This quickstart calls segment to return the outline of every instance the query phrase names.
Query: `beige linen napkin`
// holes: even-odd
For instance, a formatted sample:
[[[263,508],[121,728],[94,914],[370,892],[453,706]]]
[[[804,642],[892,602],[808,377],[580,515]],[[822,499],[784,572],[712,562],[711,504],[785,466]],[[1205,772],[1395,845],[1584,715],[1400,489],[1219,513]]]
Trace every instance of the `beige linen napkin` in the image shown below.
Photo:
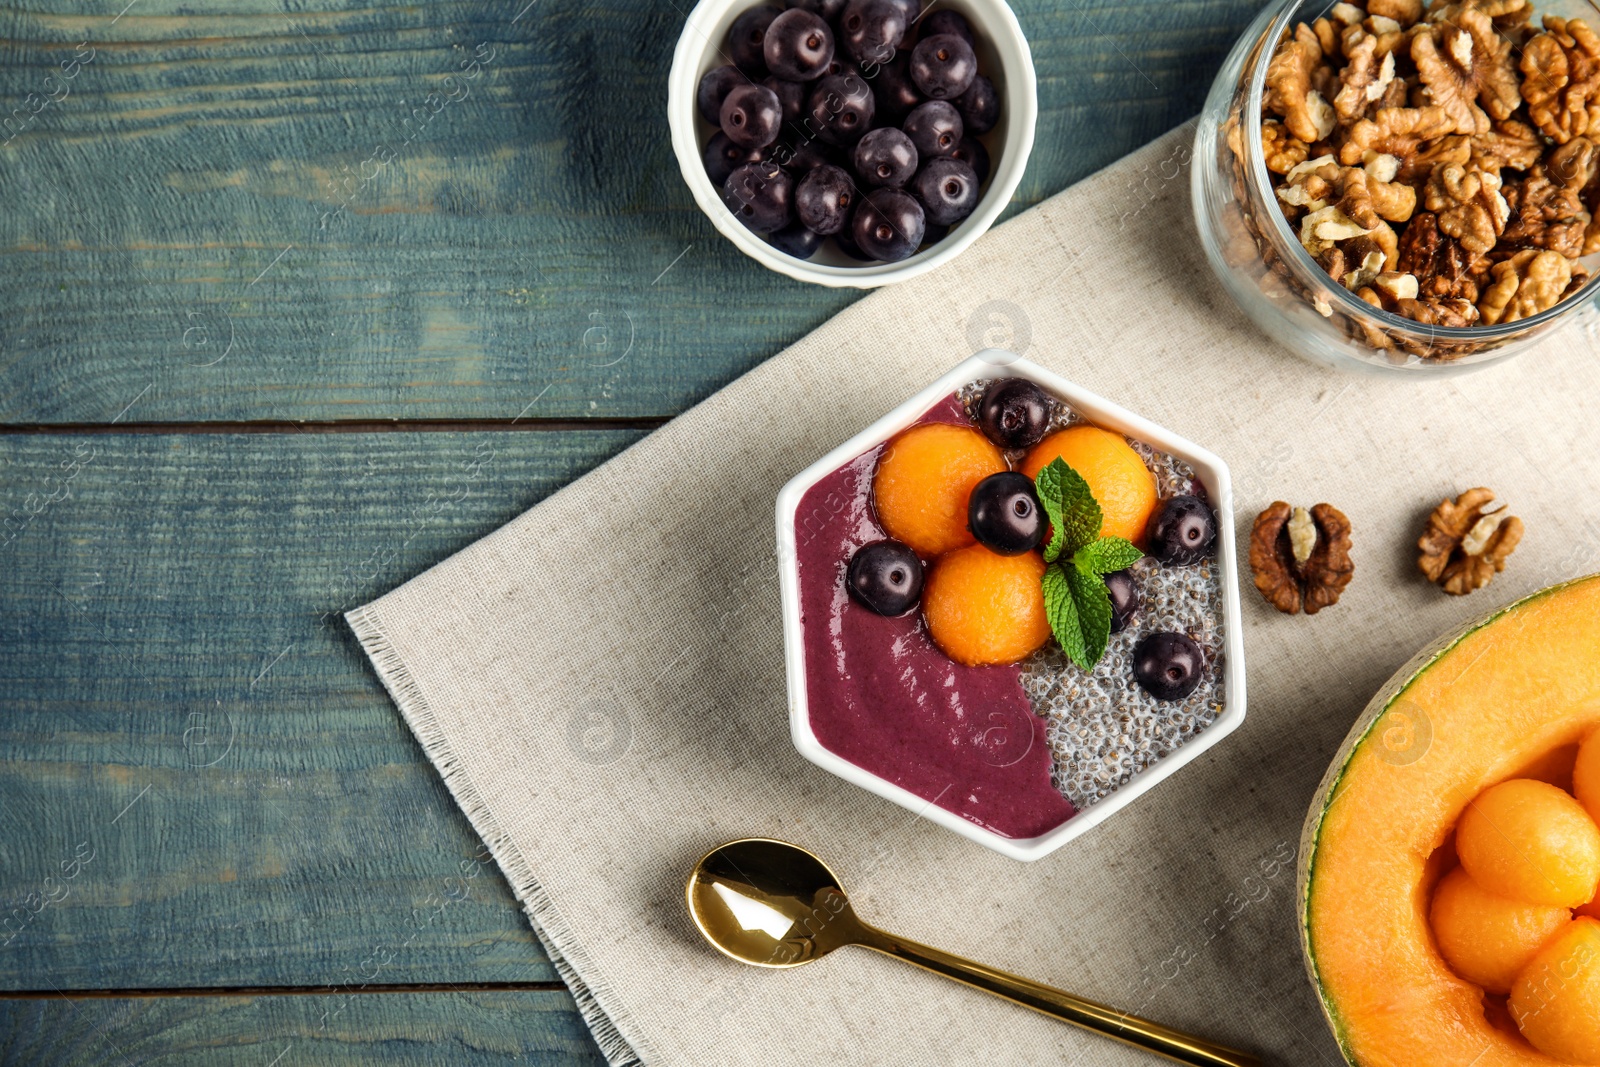
[[[1428,639],[1538,587],[1594,568],[1600,541],[1600,393],[1595,389],[1597,334],[1573,329],[1508,364],[1462,378],[1403,381],[1334,375],[1278,349],[1243,320],[1205,266],[1189,214],[1188,125],[995,230],[945,269],[873,294],[645,440],[461,553],[349,616],[389,691],[516,890],[613,1064],[771,1067],[784,1064],[1135,1065],[1153,1058],[860,949],[790,971],[760,971],[722,959],[701,942],[685,914],[682,883],[705,849],[735,836],[778,836],[812,847],[840,874],[863,916],[895,931],[1296,1066],[1339,1063],[1302,969],[1293,908],[1293,858],[1306,805],[1334,748],[1376,687]],[[1256,511],[1276,499],[1338,505],[1353,519],[1356,577],[1340,604],[1314,617],[1277,615],[1243,578],[1250,707],[1242,729],[1103,826],[1034,865],[1011,862],[800,760],[789,741],[773,531],[774,496],[786,479],[980,346],[1005,345],[1219,453],[1234,469],[1241,541]],[[1412,542],[1441,496],[1481,484],[1497,489],[1529,531],[1505,573],[1472,597],[1448,598],[1416,575]]]

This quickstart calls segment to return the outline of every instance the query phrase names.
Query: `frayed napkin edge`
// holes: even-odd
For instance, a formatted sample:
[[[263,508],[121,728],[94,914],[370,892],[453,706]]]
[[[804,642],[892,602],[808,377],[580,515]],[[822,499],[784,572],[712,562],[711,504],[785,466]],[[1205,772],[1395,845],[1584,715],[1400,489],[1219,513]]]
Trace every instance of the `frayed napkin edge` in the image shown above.
[[[627,1014],[601,1002],[611,999],[608,983],[597,976],[595,964],[581,946],[510,837],[501,831],[492,813],[453,752],[421,687],[383,628],[374,602],[346,612],[346,619],[383,684],[451,794],[493,856],[521,903],[531,926],[575,1000],[577,1007],[610,1067],[646,1067],[637,1042],[626,1037]]]

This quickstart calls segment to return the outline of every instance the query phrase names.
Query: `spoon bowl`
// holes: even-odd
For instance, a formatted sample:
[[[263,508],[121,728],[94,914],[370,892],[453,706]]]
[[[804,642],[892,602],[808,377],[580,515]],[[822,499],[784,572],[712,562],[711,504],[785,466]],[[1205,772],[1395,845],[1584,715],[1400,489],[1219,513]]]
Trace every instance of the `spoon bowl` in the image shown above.
[[[773,839],[751,838],[730,842],[710,851],[695,865],[686,885],[687,908],[698,929],[719,952],[740,962],[768,968],[788,968],[808,963],[845,945],[858,945],[889,955],[1033,1009],[1193,1067],[1260,1067],[1256,1057],[1228,1049],[1046,986],[887,933],[858,919],[836,875],[818,858],[801,847]]]
[[[859,940],[859,923],[836,876],[821,860],[805,850],[778,840],[746,839],[715,848],[697,864],[687,886],[688,910],[701,932],[719,951],[741,962],[764,967],[787,968],[807,963],[845,944]]]

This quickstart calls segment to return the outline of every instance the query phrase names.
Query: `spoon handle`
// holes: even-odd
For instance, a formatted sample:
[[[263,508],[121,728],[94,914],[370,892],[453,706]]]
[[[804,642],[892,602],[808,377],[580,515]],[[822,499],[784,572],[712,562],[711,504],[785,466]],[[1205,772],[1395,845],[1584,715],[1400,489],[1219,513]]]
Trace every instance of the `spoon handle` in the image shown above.
[[[1220,1046],[1035,982],[861,924],[863,933],[859,944],[1087,1029],[1193,1067],[1261,1067],[1258,1057]]]

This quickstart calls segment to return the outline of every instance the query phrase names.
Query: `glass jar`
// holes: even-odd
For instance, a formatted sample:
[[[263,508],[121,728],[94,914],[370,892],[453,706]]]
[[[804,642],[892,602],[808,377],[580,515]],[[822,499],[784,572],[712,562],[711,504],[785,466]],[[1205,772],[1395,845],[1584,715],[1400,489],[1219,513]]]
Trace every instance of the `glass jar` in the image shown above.
[[[1253,22],[1227,58],[1208,95],[1196,134],[1191,190],[1196,223],[1210,264],[1236,303],[1274,340],[1312,361],[1346,370],[1420,374],[1460,372],[1515,355],[1557,329],[1600,318],[1600,256],[1580,260],[1592,273],[1586,285],[1549,309],[1513,322],[1462,327],[1425,325],[1374,306],[1334,280],[1303,246],[1277,199],[1260,136],[1268,66],[1280,42],[1301,22],[1309,24],[1335,7],[1331,0],[1274,0]],[[1600,4],[1594,0],[1533,0],[1535,26],[1545,14],[1581,19],[1600,32]]]

